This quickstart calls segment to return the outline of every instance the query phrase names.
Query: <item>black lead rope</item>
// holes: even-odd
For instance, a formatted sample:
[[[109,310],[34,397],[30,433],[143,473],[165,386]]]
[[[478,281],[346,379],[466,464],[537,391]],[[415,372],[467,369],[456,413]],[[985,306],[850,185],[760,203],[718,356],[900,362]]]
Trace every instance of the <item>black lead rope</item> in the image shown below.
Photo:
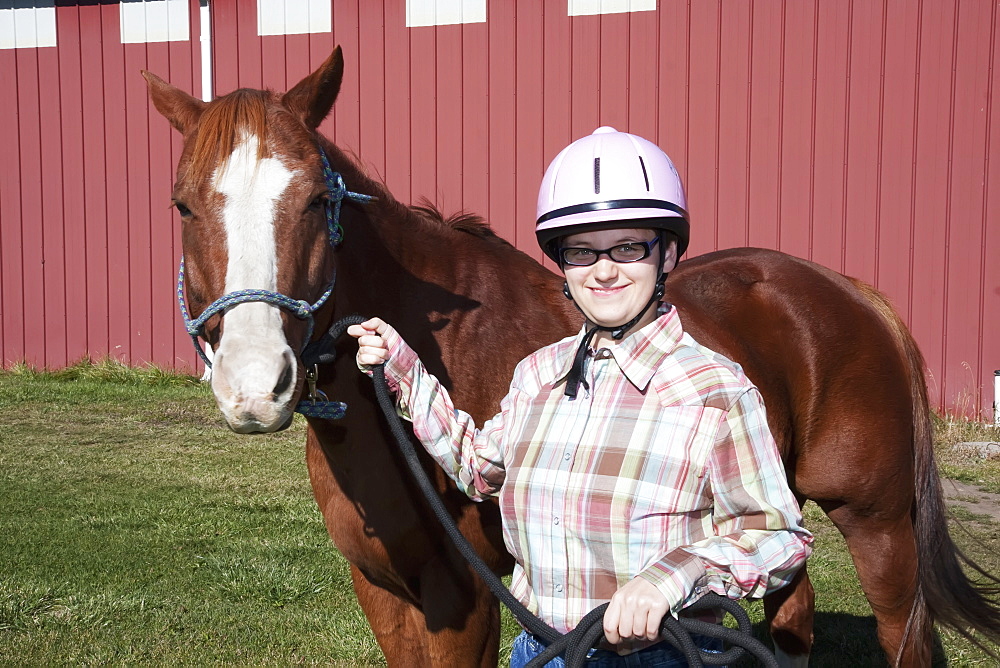
[[[401,419],[396,412],[394,399],[386,381],[383,365],[372,368],[376,397],[410,471],[435,515],[454,545],[492,592],[511,612],[523,628],[548,644],[546,650],[530,662],[527,668],[538,668],[563,653],[567,668],[583,667],[590,649],[603,640],[603,615],[609,604],[604,604],[589,612],[573,631],[564,635],[544,623],[516,599],[482,559],[457,527],[425,472]],[[725,665],[741,659],[748,652],[768,668],[778,668],[777,660],[767,647],[752,635],[752,625],[746,612],[737,602],[710,592],[684,609],[692,611],[715,610],[721,609],[735,618],[738,628],[734,629],[686,617],[678,619],[669,614],[665,615],[661,625],[661,636],[682,652],[691,668],[699,668],[705,665]],[[731,645],[730,649],[720,653],[700,650],[691,638],[691,633],[719,639]],[[360,316],[349,316],[334,324],[327,336],[337,333],[335,340],[352,324],[359,324],[367,319]]]
[[[335,359],[335,344],[346,331],[349,326],[364,323],[367,319],[359,315],[352,315],[343,318],[333,324],[330,329],[319,338],[307,344],[300,356],[302,362],[305,368],[309,369],[318,364],[331,364]]]

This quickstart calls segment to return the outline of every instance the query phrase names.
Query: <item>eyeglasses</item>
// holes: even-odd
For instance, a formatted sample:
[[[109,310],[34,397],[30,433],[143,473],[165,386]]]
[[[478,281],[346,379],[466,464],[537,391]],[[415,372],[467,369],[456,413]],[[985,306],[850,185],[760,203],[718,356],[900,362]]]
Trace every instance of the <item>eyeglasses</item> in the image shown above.
[[[650,256],[653,246],[659,241],[659,237],[654,237],[651,241],[636,241],[617,245],[607,249],[577,248],[561,248],[559,252],[563,263],[572,266],[589,266],[595,264],[602,255],[608,255],[611,260],[618,263],[630,263],[640,261]]]

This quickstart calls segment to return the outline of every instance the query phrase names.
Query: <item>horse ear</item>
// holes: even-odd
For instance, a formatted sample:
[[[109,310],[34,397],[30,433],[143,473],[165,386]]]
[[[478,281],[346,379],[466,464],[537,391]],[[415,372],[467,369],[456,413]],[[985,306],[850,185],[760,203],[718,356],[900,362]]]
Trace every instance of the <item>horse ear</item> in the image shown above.
[[[284,104],[312,130],[316,129],[329,113],[340,89],[344,67],[341,47],[338,45],[324,63],[315,71],[306,77],[284,95],[282,99]]]
[[[184,92],[150,72],[143,70],[141,73],[146,80],[149,93],[156,109],[179,131],[183,134],[196,124],[205,107],[206,103]]]

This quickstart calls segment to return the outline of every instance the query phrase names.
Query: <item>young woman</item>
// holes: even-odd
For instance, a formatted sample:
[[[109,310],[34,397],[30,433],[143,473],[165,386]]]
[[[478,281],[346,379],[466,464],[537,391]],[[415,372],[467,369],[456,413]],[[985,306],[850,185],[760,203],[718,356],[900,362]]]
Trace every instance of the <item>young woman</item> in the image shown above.
[[[667,275],[687,246],[689,229],[683,188],[672,162],[658,147],[640,137],[604,127],[566,147],[549,166],[540,189],[536,233],[540,245],[565,273],[564,292],[586,317],[581,333],[536,351],[518,365],[499,413],[479,430],[468,415],[454,408],[446,391],[391,326],[376,318],[348,330],[359,342],[357,360],[362,369],[383,363],[401,415],[409,420],[426,450],[471,498],[499,497],[506,545],[516,562],[511,590],[535,614],[561,632],[569,632],[593,607],[611,601],[603,622],[608,649],[591,652],[596,665],[630,665],[685,665],[678,651],[656,640],[663,615],[678,613],[709,590],[733,598],[761,596],[788,583],[810,553],[812,537],[804,528],[767,423],[760,395],[737,364],[704,347],[685,334],[676,310],[661,301]],[[515,640],[510,666],[521,667],[545,648],[542,642],[525,632]],[[699,640],[707,648],[718,648],[709,639]]]

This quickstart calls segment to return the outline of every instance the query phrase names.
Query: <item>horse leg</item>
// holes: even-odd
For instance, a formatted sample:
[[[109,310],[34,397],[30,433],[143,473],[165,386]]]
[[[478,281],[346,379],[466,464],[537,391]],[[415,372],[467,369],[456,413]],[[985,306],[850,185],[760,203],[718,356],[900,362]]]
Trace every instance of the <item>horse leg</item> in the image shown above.
[[[805,565],[788,585],[764,598],[764,608],[779,665],[783,668],[807,668],[809,661],[809,655],[813,640],[813,628],[815,595]]]
[[[419,578],[422,602],[419,607],[370,582],[361,571],[352,565],[352,573],[356,595],[389,666],[426,666],[430,668],[492,668],[496,665],[499,648],[500,628],[499,608],[488,589],[477,579],[474,584],[468,576],[456,580],[454,569],[434,558],[424,568]]]
[[[413,606],[401,598],[386,590],[371,583],[361,571],[352,564],[351,571],[355,594],[389,666],[398,665],[418,666],[430,665],[425,659],[427,651],[424,641],[424,631],[421,625],[416,623],[411,613]]]
[[[421,577],[422,603],[421,611],[414,608],[412,612],[425,627],[432,630],[426,638],[431,665],[443,667],[494,668],[497,664],[500,636],[500,616],[499,605],[489,590],[480,579],[471,577],[463,563],[461,576],[456,577],[455,567],[443,559],[436,559],[425,567]]]
[[[860,583],[876,617],[878,639],[889,660],[897,666],[930,666],[932,641],[931,628],[926,619],[927,612],[918,590],[918,562],[915,537],[909,513],[901,513],[893,519],[874,518],[870,515],[854,512],[846,505],[831,510],[827,513],[844,536],[858,575]]]

